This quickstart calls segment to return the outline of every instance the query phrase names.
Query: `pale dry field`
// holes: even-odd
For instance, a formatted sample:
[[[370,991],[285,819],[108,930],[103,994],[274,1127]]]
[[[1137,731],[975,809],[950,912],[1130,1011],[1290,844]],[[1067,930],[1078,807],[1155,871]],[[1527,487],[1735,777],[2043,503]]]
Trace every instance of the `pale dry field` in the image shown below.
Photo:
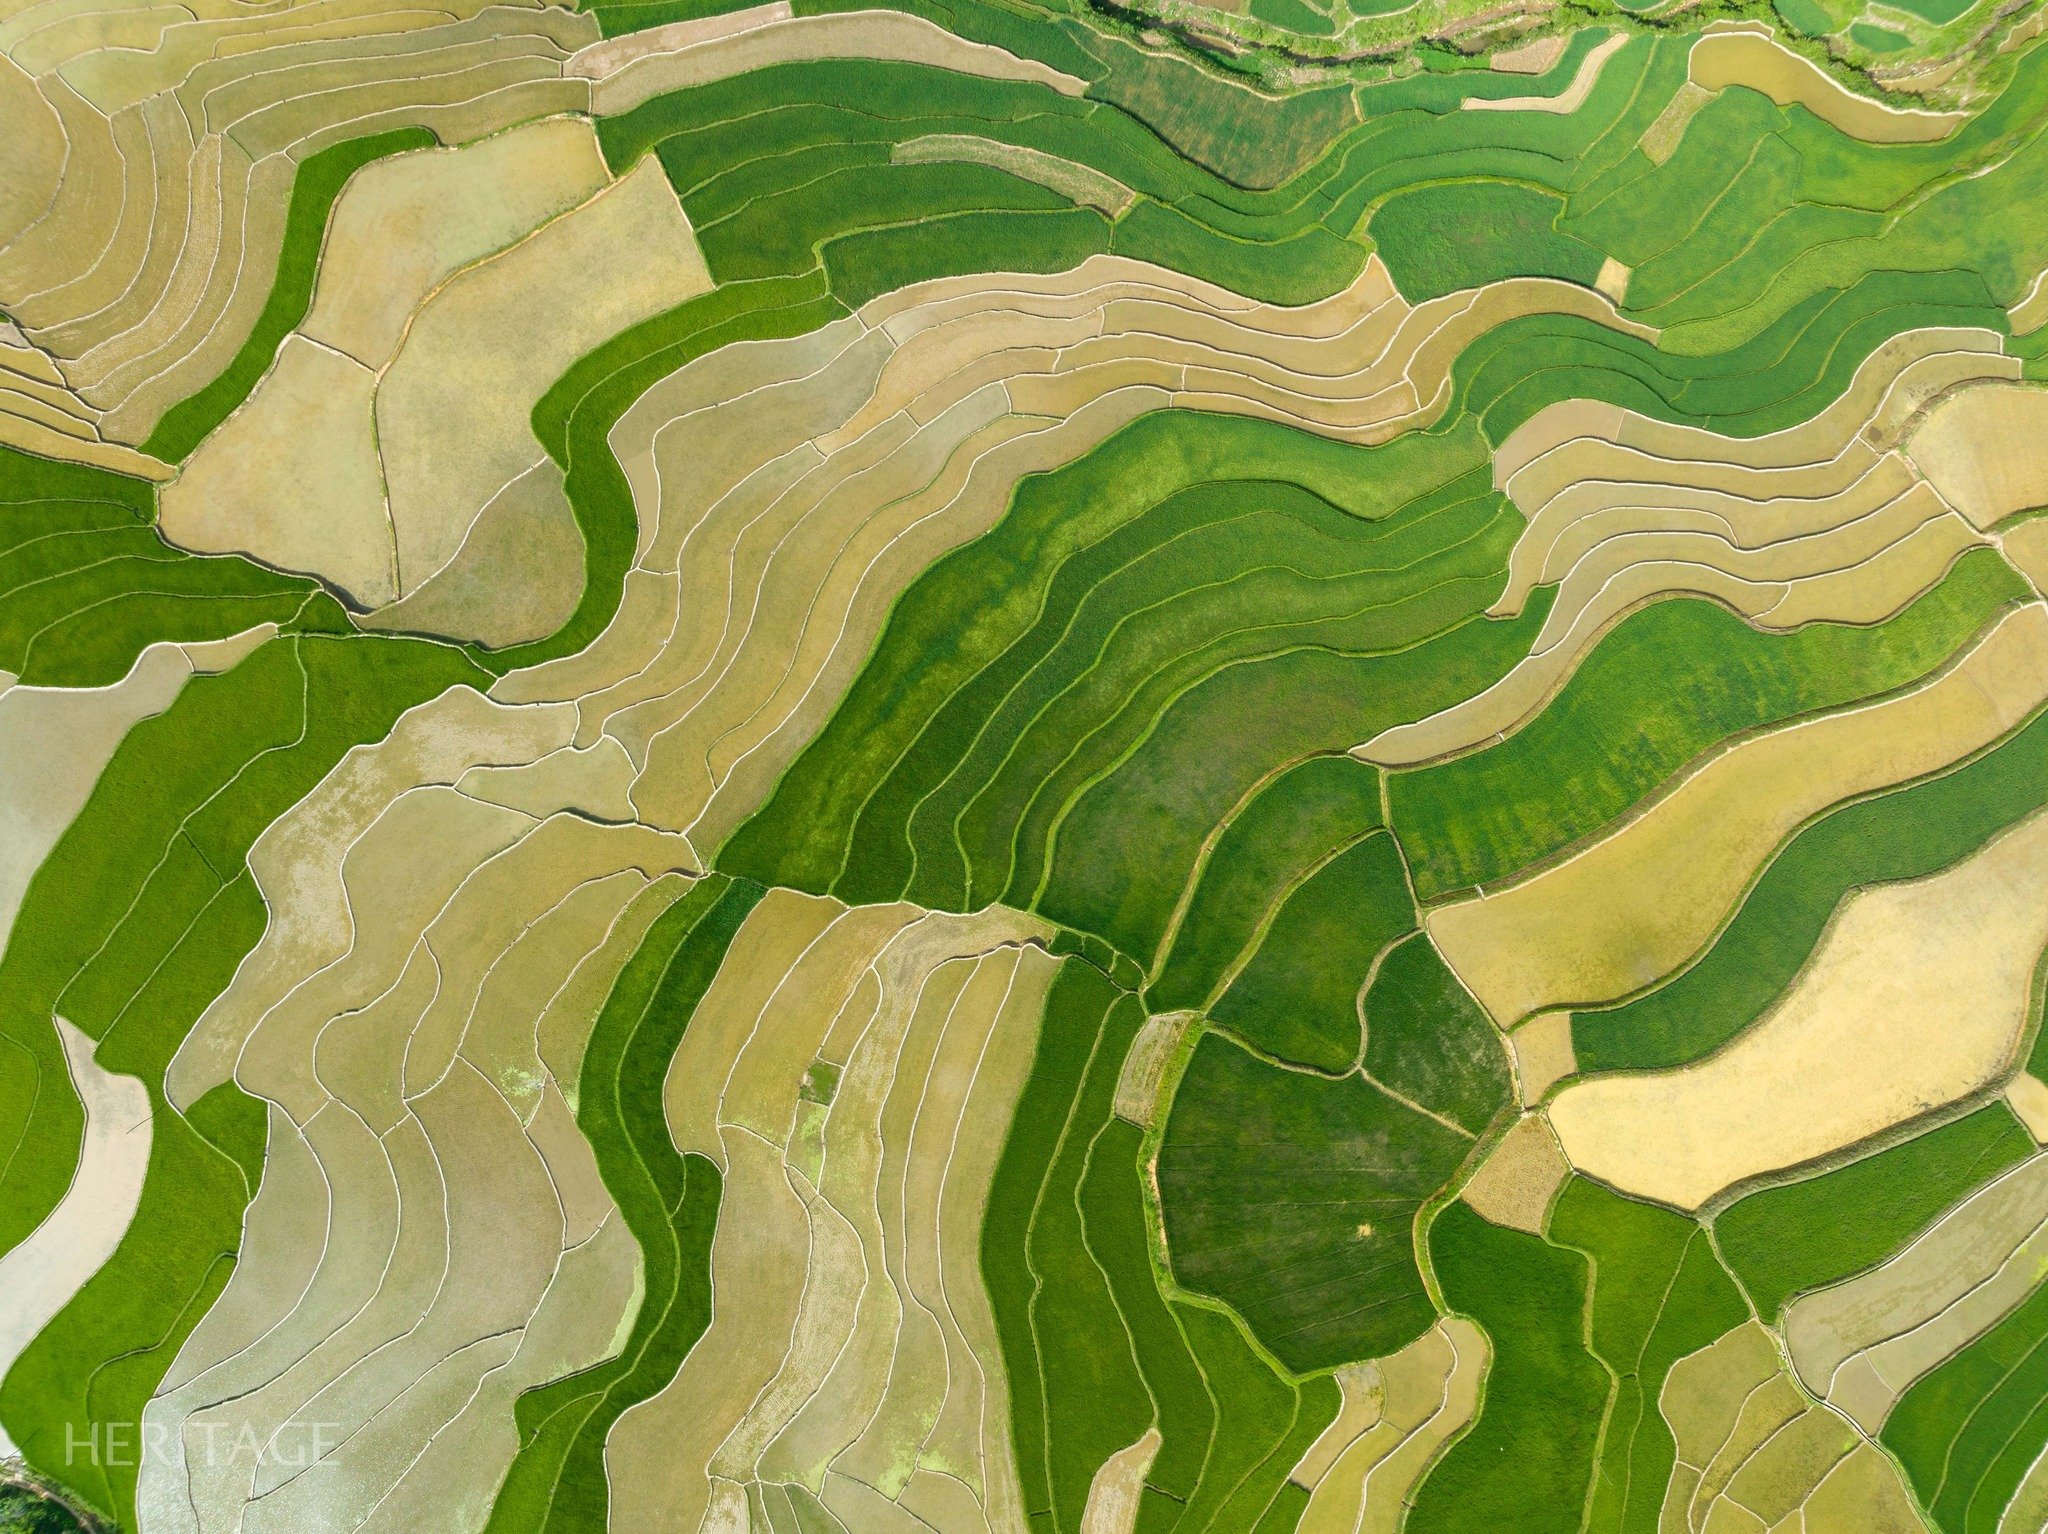
[[[1525,1108],[1538,1104],[1556,1083],[1577,1071],[1570,1013],[1559,1010],[1538,1014],[1515,1028],[1509,1037],[1520,1099]]]
[[[1953,867],[1918,881],[1868,888],[1847,896],[1798,977],[1759,1020],[1718,1054],[1676,1070],[1598,1076],[1569,1085],[1549,1104],[1552,1121],[1572,1165],[1620,1189],[1691,1210],[1745,1178],[1809,1162],[1984,1088],[2008,1069],[2029,1020],[2033,976],[2048,941],[2048,813],[2037,814]]]
[[[62,1200],[29,1236],[0,1257],[0,1378],[4,1376],[39,1333],[111,1257],[134,1219],[148,1167],[153,1125],[150,1091],[139,1078],[107,1071],[95,1058],[96,1043],[60,1016],[53,1019],[72,1086],[83,1105],[85,1120],[77,1170]],[[16,1452],[4,1428],[0,1427],[0,1457]]]
[[[1018,1515],[1002,1363],[978,1269],[983,1201],[1037,1038],[1038,1013],[1056,964],[1039,946],[1048,929],[1001,907],[974,917],[927,914],[905,905],[849,909],[831,900],[775,889],[750,913],[670,1066],[665,1102],[675,1143],[722,1166],[725,1209],[712,1252],[712,1321],[668,1387],[621,1416],[605,1449],[615,1527],[726,1527],[768,1486],[800,1483],[844,1520],[921,1518],[939,1528],[1005,1527]],[[820,1064],[838,1069],[830,1095],[804,1089]]]
[[[2048,700],[2048,608],[2033,604],[2012,611],[1935,679],[1891,698],[1804,720],[1725,746],[1609,834],[1564,861],[1482,896],[1434,908],[1425,919],[1430,935],[1467,987],[1503,1026],[1541,1009],[1621,998],[1672,972],[1711,941],[1767,858],[1802,824],[1832,804],[1941,769],[1998,740]]]
[[[1153,1427],[1128,1447],[1108,1457],[1098,1469],[1092,1481],[1080,1526],[1080,1534],[1133,1534],[1145,1479],[1162,1440],[1158,1427]]]
[[[974,163],[991,167],[1046,187],[1081,205],[1093,207],[1112,219],[1123,214],[1136,199],[1131,188],[1092,167],[1039,150],[1000,142],[970,134],[934,134],[905,141],[892,146],[891,157],[895,163]]]
[[[162,497],[164,533],[188,549],[247,552],[269,564],[320,575],[368,610],[407,603],[383,625],[421,624],[456,637],[510,643],[551,633],[580,596],[581,540],[557,470],[532,434],[530,416],[537,399],[575,359],[613,334],[710,287],[691,229],[659,164],[650,158],[612,184],[587,121],[556,118],[457,149],[419,151],[366,167],[340,197],[310,316],[241,409],[204,442]]]
[[[2048,269],[2037,275],[2026,294],[2008,310],[2013,335],[2018,336],[2030,335],[2048,322]]]
[[[1788,1308],[1782,1324],[1790,1358],[1807,1388],[1874,1434],[1907,1387],[1997,1323],[2033,1291],[2048,1260],[2048,1160],[2036,1156],[1975,1192],[1901,1251],[1876,1268],[1800,1298]]]
[[[2048,388],[2013,383],[1960,390],[1938,402],[1908,438],[1905,451],[1941,494],[1978,528],[1988,528],[2016,513],[2048,505],[2048,469],[2039,446],[2048,436]]]
[[[1152,1128],[1159,1116],[1161,1090],[1167,1068],[1197,1017],[1192,1013],[1172,1013],[1149,1017],[1131,1046],[1122,1066],[1113,1103],[1114,1113],[1141,1128]]]
[[[1489,67],[1498,72],[1525,75],[1539,75],[1548,72],[1562,57],[1570,39],[1565,34],[1554,34],[1532,39],[1514,46],[1497,50],[1490,56]]]
[[[465,3],[435,11],[369,4],[324,8],[293,28],[217,0],[185,6],[94,10],[70,0],[39,0],[0,19],[11,122],[28,124],[0,214],[0,303],[48,358],[31,411],[0,397],[0,441],[122,467],[106,445],[140,443],[168,408],[218,375],[254,327],[277,263],[294,165],[331,143],[400,126],[423,126],[454,143],[557,112],[588,109],[590,84],[562,77],[568,57],[597,34],[595,19],[540,5]]]
[[[2048,1084],[2029,1072],[2021,1071],[2008,1082],[2002,1096],[2037,1144],[2048,1144]]]
[[[1529,110],[1564,115],[1577,111],[1591,93],[1607,60],[1630,41],[1628,33],[1617,33],[1598,44],[1590,51],[1566,88],[1555,96],[1530,96],[1499,98],[1466,97],[1461,104],[1465,109],[1507,111]],[[1542,68],[1517,70],[1501,64],[1502,55],[1496,55],[1492,66],[1497,69],[1507,67],[1513,72],[1542,73]],[[1523,56],[1530,62],[1541,56],[1533,53]],[[1541,44],[1530,44],[1531,51]]]
[[[1405,1516],[1409,1500],[1428,1468],[1477,1413],[1491,1354],[1484,1332],[1467,1318],[1451,1315],[1395,1355],[1346,1370],[1339,1375],[1344,1403],[1338,1417],[1303,1457],[1292,1478],[1312,1491],[1297,1534],[1396,1534]]]
[[[311,307],[299,330],[306,338],[347,354],[367,368],[381,371],[398,352],[415,311],[458,273],[506,250],[549,221],[592,199],[612,182],[594,133],[582,119],[563,117],[527,124],[466,145],[409,152],[366,165],[351,178],[332,208]]]
[[[1860,1438],[1844,1419],[1808,1403],[1783,1371],[1769,1333],[1753,1320],[1677,1363],[1666,1377],[1658,1405],[1676,1439],[1677,1457],[1658,1527],[1667,1534],[1718,1534],[1721,1529],[1774,1529],[1789,1523],[1812,1534],[1914,1534],[1923,1528],[1893,1462]]]
[[[688,848],[665,833],[495,805],[452,787],[480,762],[540,761],[568,745],[573,709],[506,709],[459,688],[409,712],[385,741],[351,751],[312,795],[260,837],[249,861],[272,912],[270,928],[172,1064],[173,1100],[188,1103],[227,1075],[273,1105],[271,1150],[233,1279],[186,1344],[145,1418],[179,1450],[146,1468],[139,1494],[145,1518],[174,1529],[301,1528],[375,1515],[372,1525],[461,1527],[479,1526],[516,1444],[509,1407],[520,1390],[596,1361],[614,1348],[637,1297],[638,1255],[568,1114],[582,1042],[604,991],[652,916],[681,891]],[[303,1431],[306,1421],[339,1423],[341,1442],[316,1473],[272,1482],[278,1467],[219,1463],[186,1452],[205,1435]],[[571,1017],[556,1019],[556,1000],[574,994]]]
[[[1494,1224],[1542,1236],[1547,1226],[1551,1204],[1572,1171],[1541,1111],[1520,1118],[1475,1171],[1460,1193],[1466,1203]]]
[[[2048,517],[2037,517],[2022,521],[2004,531],[2000,536],[2000,543],[2008,560],[2033,583],[2036,590],[2048,596]]]

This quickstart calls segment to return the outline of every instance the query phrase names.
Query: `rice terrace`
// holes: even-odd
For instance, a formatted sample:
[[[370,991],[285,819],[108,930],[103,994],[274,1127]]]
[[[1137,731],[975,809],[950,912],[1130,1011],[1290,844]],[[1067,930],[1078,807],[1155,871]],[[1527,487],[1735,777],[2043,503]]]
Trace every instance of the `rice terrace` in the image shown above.
[[[0,1534],[2043,1534],[2048,1511],[2048,0],[0,0]]]

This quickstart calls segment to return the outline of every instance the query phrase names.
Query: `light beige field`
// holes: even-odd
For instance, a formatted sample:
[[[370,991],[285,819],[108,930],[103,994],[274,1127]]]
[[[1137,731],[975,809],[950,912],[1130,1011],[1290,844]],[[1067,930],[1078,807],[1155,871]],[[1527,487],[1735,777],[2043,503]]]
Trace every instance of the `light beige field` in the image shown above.
[[[140,1079],[107,1071],[95,1060],[96,1043],[60,1016],[53,1019],[73,1087],[83,1106],[85,1119],[78,1166],[64,1197],[34,1231],[0,1258],[0,1377],[4,1377],[24,1350],[105,1263],[126,1234],[138,1208],[149,1161],[153,1124],[150,1091]],[[0,1456],[16,1452],[4,1429],[0,1428]]]
[[[2048,517],[2038,517],[2021,521],[2003,531],[1998,538],[2008,560],[2034,584],[2036,590],[2048,595]]]
[[[1465,109],[1506,111],[1529,110],[1562,115],[1572,113],[1582,106],[1596,84],[1605,62],[1629,41],[1628,33],[1617,33],[1598,44],[1590,51],[1566,88],[1555,96],[1530,96],[1499,98],[1468,96],[1460,103]],[[1541,68],[1519,72],[1541,73]],[[1501,67],[1498,54],[1493,67]]]
[[[2018,384],[1988,384],[1980,388],[1963,389],[1937,403],[1906,442],[1906,452],[1942,495],[1977,527],[1988,528],[2012,514],[2048,505],[2048,469],[2038,448],[2048,437],[2048,388]]]
[[[2003,1095],[2005,1101],[2038,1144],[2048,1144],[2048,1084],[2027,1071],[2020,1071],[2008,1082]]]
[[[267,1172],[250,1211],[241,1262],[145,1415],[179,1450],[146,1467],[139,1493],[144,1511],[190,1508],[200,1527],[294,1529],[352,1522],[370,1512],[418,1526],[478,1527],[517,1444],[510,1407],[519,1390],[595,1362],[618,1344],[638,1297],[638,1258],[571,1116],[574,1064],[603,995],[654,913],[681,893],[690,850],[673,834],[496,804],[453,787],[481,763],[538,762],[563,752],[574,726],[573,708],[504,708],[458,688],[409,712],[385,741],[352,750],[311,795],[259,838],[249,862],[273,915],[264,937],[180,1051],[167,1080],[173,1099],[189,1103],[226,1075],[277,1105]],[[197,1450],[205,1435],[303,1431],[310,1420],[347,1429],[319,1473],[278,1481],[276,1465],[214,1463]]]
[[[1738,85],[1758,91],[1782,106],[1798,105],[1848,135],[1874,144],[1921,143],[1945,138],[1966,120],[1969,114],[1897,107],[1855,94],[1815,64],[1784,47],[1766,30],[1751,30],[1739,24],[1730,30],[1711,29],[1693,45],[1690,56],[1691,81],[1711,92]]]
[[[378,442],[386,473],[404,591],[448,564],[478,511],[503,487],[541,461],[529,420],[534,402],[576,359],[619,331],[708,289],[711,284],[688,223],[658,162],[650,158],[597,197],[494,259],[457,275],[413,318],[404,346],[383,376],[376,407]],[[521,325],[520,317],[550,315],[548,325]]]
[[[983,1200],[1036,1042],[1038,1012],[1056,963],[1036,945],[1047,929],[1000,907],[975,917],[928,915],[906,906],[857,908],[777,889],[749,914],[668,1073],[666,1104],[677,1145],[715,1159],[726,1171],[726,1209],[713,1250],[713,1322],[668,1388],[624,1414],[606,1443],[615,1517],[630,1526],[690,1526],[737,1517],[765,1487],[794,1482],[825,1498],[878,1498],[867,1516],[899,1519],[921,1506],[948,1509],[946,1526],[1006,1527],[1017,1507],[1001,1361],[977,1268]],[[819,1061],[840,1067],[829,1099],[803,1093]]]
[[[1655,165],[1663,165],[1675,151],[1692,119],[1715,95],[1688,79],[1673,96],[1663,111],[1644,133],[1639,146],[1646,157]]]
[[[543,224],[598,195],[611,179],[589,124],[573,117],[527,124],[463,147],[417,151],[373,162],[355,174],[333,207],[311,308],[299,330],[308,338],[348,354],[367,368],[380,371],[396,355],[414,312],[460,271],[508,249]]]
[[[539,5],[462,3],[433,11],[369,2],[323,7],[294,27],[216,0],[181,8],[84,9],[68,0],[38,0],[0,17],[0,87],[23,137],[0,191],[0,304],[54,364],[62,394],[40,397],[63,418],[53,422],[0,400],[0,439],[65,456],[122,466],[108,446],[141,442],[167,408],[219,374],[252,330],[276,269],[295,164],[338,140],[404,125],[426,126],[448,143],[485,136],[521,121],[589,107],[590,83],[562,76],[566,61],[599,31],[593,18]]]
[[[396,602],[361,616],[363,627],[449,636],[496,648],[542,639],[556,632],[573,614],[583,588],[584,541],[564,488],[564,474],[552,459],[546,458],[507,484],[480,509],[450,560]]]
[[[1874,1434],[1908,1386],[1994,1325],[2032,1292],[2048,1259],[2048,1160],[2037,1157],[2015,1168],[1972,1195],[1881,1266],[1800,1298],[1787,1309],[1782,1326],[1791,1359],[1806,1387]]]
[[[1571,1016],[1568,1012],[1555,1011],[1538,1014],[1514,1029],[1509,1038],[1521,1101],[1526,1108],[1539,1103],[1557,1082],[1576,1072],[1577,1066],[1572,1035]]]
[[[30,880],[90,796],[113,753],[135,723],[168,710],[191,675],[226,672],[276,631],[267,623],[227,640],[180,645],[163,641],[143,649],[122,681],[103,688],[81,689],[10,685],[0,688],[0,949],[4,947]]]
[[[1997,740],[2048,699],[2048,608],[2033,604],[2013,611],[1934,680],[1886,700],[1799,722],[1724,748],[1614,831],[1577,854],[1501,890],[1434,909],[1425,919],[1430,935],[1465,984],[1503,1026],[1539,1010],[1622,997],[1671,972],[1710,941],[1756,873],[1793,830],[1833,803],[1939,769]]]
[[[1166,1069],[1196,1018],[1193,1013],[1174,1013],[1149,1017],[1133,1042],[1119,1075],[1113,1106],[1116,1115],[1142,1127],[1152,1127],[1158,1116],[1160,1091]]]
[[[574,359],[615,333],[710,286],[693,234],[659,165],[650,158],[612,186],[587,121],[554,118],[455,150],[420,151],[366,167],[339,197],[310,317],[242,408],[201,446],[162,497],[165,535],[188,548],[247,552],[269,564],[322,576],[363,609],[385,609],[377,627],[412,627],[498,646],[545,636],[569,615],[581,593],[582,540],[556,468],[530,431],[532,405]],[[543,327],[518,322],[537,311],[562,317]]]
[[[1408,1501],[1429,1466],[1476,1414],[1491,1354],[1484,1333],[1466,1317],[1445,1317],[1420,1339],[1390,1357],[1359,1366],[1340,1375],[1345,1403],[1333,1425],[1307,1452],[1292,1478],[1312,1491],[1298,1528],[1300,1534],[1395,1534],[1405,1517]]]
[[[1567,400],[1545,408],[1512,434],[1494,454],[1495,481],[1530,519],[1510,559],[1509,581],[1490,613],[1518,616],[1538,587],[1556,586],[1554,603],[1528,655],[1491,687],[1436,714],[1386,730],[1354,750],[1362,758],[1390,766],[1414,765],[1483,746],[1534,718],[1613,624],[1650,600],[1673,594],[1710,595],[1767,630],[1820,621],[1874,623],[1893,614],[1937,582],[1963,552],[1986,542],[1982,521],[1957,514],[1956,502],[1920,477],[1928,463],[1898,450],[1898,436],[1927,401],[1960,384],[2017,377],[2018,361],[2003,354],[2000,335],[1983,329],[1927,329],[1894,336],[1863,362],[1840,398],[1811,419],[1767,436],[1735,440],[1708,430],[1656,421],[1592,400]],[[1992,382],[1956,397],[1983,398],[2005,387]]]
[[[1492,1223],[1541,1236],[1546,1228],[1552,1200],[1572,1172],[1541,1111],[1521,1117],[1481,1164],[1461,1191],[1464,1201]]]
[[[1128,1447],[1110,1456],[1097,1470],[1090,1486],[1080,1527],[1081,1534],[1133,1534],[1145,1477],[1163,1439],[1155,1426]]]
[[[1512,47],[1496,50],[1489,59],[1489,67],[1498,72],[1526,75],[1546,74],[1562,57],[1570,39],[1565,34],[1553,34],[1532,39]]]
[[[318,575],[360,608],[378,607],[399,595],[396,542],[375,435],[376,373],[340,352],[293,335],[282,345],[275,364],[247,405],[215,432],[162,493],[160,526],[167,540],[196,552],[243,553],[274,567]]]
[[[1923,1528],[1893,1463],[1861,1439],[1844,1419],[1808,1403],[1782,1370],[1769,1333],[1753,1320],[1677,1363],[1666,1377],[1658,1405],[1676,1440],[1677,1457],[1658,1527],[1669,1534],[1781,1527],[1794,1518],[1814,1534],[1910,1534]]]
[[[1043,151],[1005,143],[970,134],[929,135],[893,145],[890,158],[896,163],[936,163],[959,162],[983,164],[1048,188],[1081,205],[1096,208],[1110,218],[1119,217],[1135,199],[1136,193],[1119,181],[1088,166]]]
[[[1552,1121],[1572,1165],[1619,1188],[1690,1210],[1743,1179],[1811,1161],[1985,1087],[2007,1069],[2028,1022],[2033,975],[2048,941],[2048,813],[2022,823],[1954,867],[1915,882],[1866,888],[1845,898],[1798,978],[1754,1025],[1713,1057],[1676,1070],[1593,1077],[1567,1086],[1549,1105]]]

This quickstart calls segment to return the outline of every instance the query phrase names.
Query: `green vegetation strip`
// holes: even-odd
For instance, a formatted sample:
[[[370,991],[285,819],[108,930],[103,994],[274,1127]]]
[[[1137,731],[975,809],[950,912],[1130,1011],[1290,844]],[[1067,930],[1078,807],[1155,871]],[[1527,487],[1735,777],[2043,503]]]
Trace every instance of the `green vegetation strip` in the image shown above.
[[[1249,962],[1210,1011],[1211,1018],[1262,1052],[1323,1071],[1341,1073],[1357,1065],[1365,1050],[1358,999],[1381,953],[1415,927],[1415,912],[1392,837],[1377,833],[1352,844],[1315,870],[1278,908]]]
[[[1787,315],[1885,273],[1928,287],[1960,274],[1988,307],[2013,302],[2048,259],[2048,235],[2026,214],[2048,186],[2048,151],[2037,131],[2048,109],[2048,57],[2031,50],[1998,96],[1950,140],[1930,145],[1867,145],[1751,91],[1725,91],[1701,110],[1667,162],[1652,166],[1635,146],[1685,80],[1685,37],[1636,39],[1606,62],[1584,105],[1572,113],[1457,111],[1465,97],[1560,89],[1598,37],[1587,28],[1545,81],[1475,74],[1425,75],[1356,92],[1307,93],[1285,108],[1250,102],[1238,116],[1202,110],[1220,86],[1184,64],[1106,48],[1089,95],[1076,100],[1038,85],[970,79],[915,65],[846,60],[780,66],[662,98],[604,126],[615,165],[657,145],[721,279],[794,273],[822,263],[840,297],[854,304],[926,259],[900,253],[920,222],[934,229],[945,270],[1046,269],[1100,248],[1166,264],[1280,302],[1303,302],[1340,289],[1360,270],[1363,224],[1411,297],[1514,273],[1589,281],[1607,255],[1633,267],[1628,307],[1665,330],[1668,349],[1699,358],[1754,340]],[[894,164],[891,147],[917,137],[964,132],[1071,160],[1134,189],[1139,200],[1114,222],[990,166]]]
[[[630,1331],[616,1357],[521,1395],[515,1409],[520,1446],[486,1525],[491,1534],[532,1534],[604,1528],[609,1500],[604,1461],[605,1437],[622,1412],[665,1387],[711,1318],[710,1255],[722,1185],[717,1165],[699,1155],[677,1153],[668,1133],[662,1094],[669,1063],[743,920],[766,891],[750,883],[710,874],[659,916],[622,972],[594,1025],[579,1077],[577,1118],[596,1155],[598,1168],[642,1252],[643,1294]]]
[[[1883,1426],[1881,1441],[1896,1454],[1940,1534],[1996,1534],[2009,1501],[2048,1443],[2048,1285],[2043,1285],[1995,1327],[1964,1348],[1908,1391]]]
[[[1475,1000],[1461,985],[1427,937],[1417,932],[1385,953],[1361,1004],[1366,1027],[1365,1069],[1373,1080],[1428,1108],[1478,1136],[1509,1101],[1511,1083],[1502,1037]]]
[[[1423,900],[1498,881],[1599,832],[1691,760],[1736,735],[1909,686],[1938,667],[2010,605],[2029,599],[2032,590],[1992,549],[1967,554],[1941,583],[1889,620],[1870,627],[1819,622],[1785,635],[1766,634],[1717,604],[1701,599],[1662,600],[1630,616],[1602,641],[1540,715],[1498,745],[1442,764],[1389,775],[1391,813]]]
[[[1591,1267],[1582,1253],[1550,1245],[1536,1237],[1491,1225],[1458,1201],[1437,1216],[1428,1234],[1434,1265],[1447,1305],[1478,1320],[1493,1347],[1482,1407],[1473,1427],[1448,1450],[1419,1487],[1405,1527],[1414,1534],[1467,1534],[1476,1529],[1514,1529],[1524,1534],[1564,1534],[1581,1529],[1610,1388],[1609,1374],[1586,1348],[1586,1317]]]
[[[1381,204],[1370,220],[1369,232],[1408,299],[1419,302],[1517,275],[1557,277],[1590,287],[1602,268],[1603,252],[1556,229],[1565,201],[1555,193],[1512,182],[1480,180],[1425,186],[1397,194]]]
[[[1585,1332],[1590,1352],[1612,1372],[1614,1383],[1601,1429],[1586,1527],[1590,1534],[1656,1528],[1676,1456],[1676,1443],[1658,1404],[1665,1377],[1676,1362],[1748,1319],[1747,1307],[1698,1223],[1667,1210],[1629,1200],[1583,1178],[1573,1178],[1555,1203],[1548,1235],[1551,1242],[1584,1252],[1590,1261],[1592,1287]]]
[[[1671,1366],[1748,1318],[1741,1296],[1697,1222],[1574,1177],[1553,1205],[1547,1240],[1490,1225],[1461,1202],[1444,1209],[1430,1229],[1431,1250],[1447,1304],[1481,1322],[1494,1349],[1478,1419],[1423,1481],[1406,1527],[1424,1531],[1508,1528],[1613,1534],[1657,1527],[1677,1448],[1657,1402]]]
[[[1471,437],[1417,438],[1369,454],[1263,422],[1174,413],[1144,418],[1068,468],[1027,481],[994,532],[933,565],[899,603],[878,648],[832,721],[785,776],[767,806],[720,850],[721,868],[860,901],[906,898],[951,909],[997,899],[1037,908],[1142,960],[1154,954],[1206,838],[1254,788],[1292,761],[1341,749],[1388,722],[1487,684],[1526,646],[1534,625],[1473,623],[1499,582],[1518,519],[1486,483]],[[1147,845],[1143,858],[1114,855],[1136,833]]]
[[[341,629],[347,623],[338,606],[310,579],[276,574],[237,557],[200,557],[171,548],[154,529],[155,493],[148,483],[104,470],[40,459],[0,446],[0,671],[13,672],[24,685],[98,687],[121,680],[146,644],[163,640],[191,642],[222,638],[266,622],[288,625],[301,618],[320,627]]]
[[[1794,1295],[1846,1278],[1884,1260],[1975,1189],[2033,1153],[2033,1141],[2002,1101],[1843,1166],[1742,1198],[1715,1218],[1714,1231],[1723,1257],[1766,1319],[1774,1318]]]
[[[1281,1375],[1246,1341],[1238,1323],[1218,1311],[1162,1298],[1151,1260],[1142,1189],[1143,1135],[1109,1111],[1122,1060],[1144,1016],[1134,999],[1082,958],[1068,959],[1050,994],[1036,1059],[992,1185],[981,1257],[1010,1383],[1012,1431],[1027,1515],[1035,1527],[1075,1531],[1098,1466],[1156,1423],[1162,1438],[1144,1487],[1137,1527],[1144,1534],[1250,1528],[1268,1514],[1298,1456],[1336,1413],[1339,1393],[1327,1378],[1298,1384]]]

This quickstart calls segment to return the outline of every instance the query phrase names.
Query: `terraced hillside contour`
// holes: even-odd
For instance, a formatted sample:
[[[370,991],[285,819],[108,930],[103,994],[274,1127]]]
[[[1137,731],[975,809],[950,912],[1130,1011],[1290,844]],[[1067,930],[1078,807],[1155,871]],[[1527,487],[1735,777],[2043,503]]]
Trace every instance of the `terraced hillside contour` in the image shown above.
[[[373,0],[0,4],[0,1524],[186,1533],[745,1531],[763,1534],[2029,1533],[2048,1516],[2048,48],[2039,4],[1378,7],[1311,0],[1175,7],[604,0],[410,9]]]

